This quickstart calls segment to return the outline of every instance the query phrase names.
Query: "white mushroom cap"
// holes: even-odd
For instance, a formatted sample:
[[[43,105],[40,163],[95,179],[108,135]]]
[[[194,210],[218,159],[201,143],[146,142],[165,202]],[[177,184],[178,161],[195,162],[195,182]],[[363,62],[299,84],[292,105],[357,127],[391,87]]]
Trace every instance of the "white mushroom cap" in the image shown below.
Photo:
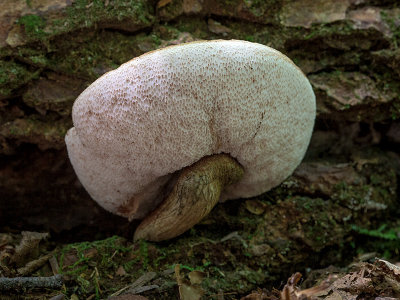
[[[243,166],[245,171],[242,180],[226,189],[221,196],[221,200],[256,196],[276,186],[292,173],[302,159],[309,143],[315,119],[315,97],[308,80],[293,62],[281,53],[264,45],[236,40],[218,40],[184,44],[173,46],[145,54],[126,63],[99,78],[82,93],[75,102],[73,108],[74,127],[67,132],[66,141],[71,162],[81,182],[93,199],[109,211],[131,218],[142,218],[163,199],[159,195],[172,173],[192,164],[205,156],[221,153],[228,153]]]

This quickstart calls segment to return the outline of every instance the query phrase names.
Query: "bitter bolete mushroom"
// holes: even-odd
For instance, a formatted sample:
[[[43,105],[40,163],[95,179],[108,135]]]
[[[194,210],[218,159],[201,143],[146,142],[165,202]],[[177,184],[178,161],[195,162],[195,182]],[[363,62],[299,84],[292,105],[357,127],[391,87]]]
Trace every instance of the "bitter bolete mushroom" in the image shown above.
[[[292,173],[303,158],[311,136],[315,117],[315,97],[308,80],[298,67],[288,58],[276,50],[260,44],[234,40],[219,40],[187,43],[147,53],[128,62],[102,76],[86,89],[75,101],[72,114],[74,126],[66,134],[66,142],[71,162],[81,182],[94,200],[107,210],[130,219],[144,219],[135,232],[135,239],[141,238],[158,241],[175,237],[190,228],[208,214],[218,201],[256,196],[276,186]]]

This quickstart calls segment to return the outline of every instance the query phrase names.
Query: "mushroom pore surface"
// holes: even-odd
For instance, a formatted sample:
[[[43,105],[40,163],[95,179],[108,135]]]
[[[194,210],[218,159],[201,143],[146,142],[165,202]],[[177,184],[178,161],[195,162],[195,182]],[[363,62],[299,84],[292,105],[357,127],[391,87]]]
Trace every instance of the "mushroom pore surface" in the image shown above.
[[[292,173],[302,159],[309,143],[315,119],[315,97],[309,82],[299,68],[285,56],[276,50],[260,44],[234,40],[227,41],[219,40],[183,44],[154,51],[136,58],[105,74],[88,87],[75,101],[72,114],[74,126],[66,134],[66,142],[71,163],[81,182],[94,200],[111,212],[130,218],[143,218],[163,200],[160,195],[170,189],[172,174],[212,154],[226,153],[238,161],[244,170],[243,178],[223,191],[220,200],[256,196],[276,186]]]

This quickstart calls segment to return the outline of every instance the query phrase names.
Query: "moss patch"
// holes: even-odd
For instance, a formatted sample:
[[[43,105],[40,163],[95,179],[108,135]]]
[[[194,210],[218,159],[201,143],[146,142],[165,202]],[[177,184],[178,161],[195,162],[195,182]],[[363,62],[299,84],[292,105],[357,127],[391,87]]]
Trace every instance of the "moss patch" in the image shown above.
[[[31,71],[21,64],[13,61],[0,61],[0,98],[10,96],[13,90],[23,85],[27,82],[34,78],[37,78],[41,70]]]
[[[83,34],[73,41],[69,40],[57,39],[54,43],[60,50],[50,54],[47,58],[47,64],[49,68],[55,71],[93,81],[106,72],[116,68],[121,64],[143,53],[157,48],[160,42],[156,35],[148,34],[139,34],[134,37],[132,37],[119,33],[105,31],[95,34]]]
[[[0,128],[0,140],[3,140],[3,147],[4,149],[16,147],[22,143],[27,143],[36,144],[41,150],[52,149],[61,149],[65,147],[64,142],[64,137],[67,131],[72,126],[72,121],[68,119],[66,120],[50,120],[44,122],[35,117],[32,117],[24,119],[16,119],[1,125]]]
[[[45,38],[46,34],[44,30],[45,24],[45,22],[43,18],[37,15],[24,15],[17,20],[17,24],[19,24],[23,26],[26,34],[31,37],[38,39]]]

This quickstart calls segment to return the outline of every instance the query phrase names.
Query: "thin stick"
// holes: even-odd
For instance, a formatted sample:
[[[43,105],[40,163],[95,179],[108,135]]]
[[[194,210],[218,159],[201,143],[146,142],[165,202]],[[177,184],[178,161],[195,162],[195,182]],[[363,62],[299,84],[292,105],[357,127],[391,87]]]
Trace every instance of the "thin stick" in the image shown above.
[[[62,275],[58,274],[50,277],[16,277],[14,278],[0,277],[0,291],[5,291],[14,290],[18,291],[26,289],[35,288],[45,288],[58,289],[62,287],[63,283]]]
[[[42,256],[39,258],[26,264],[25,266],[17,269],[19,275],[20,275],[24,276],[32,273],[36,270],[43,266],[52,256],[52,254],[49,254]]]
[[[156,277],[157,273],[153,272],[149,272],[147,273],[146,273],[137,279],[134,283],[123,288],[112,294],[111,296],[117,296],[126,291],[130,293],[134,293],[131,291],[136,291],[134,290],[142,287],[147,283],[154,279]],[[152,285],[150,289],[157,288],[158,288],[158,286],[154,286]]]
[[[58,264],[57,260],[54,255],[49,259],[49,262],[54,275],[59,274],[60,272],[59,264]]]

